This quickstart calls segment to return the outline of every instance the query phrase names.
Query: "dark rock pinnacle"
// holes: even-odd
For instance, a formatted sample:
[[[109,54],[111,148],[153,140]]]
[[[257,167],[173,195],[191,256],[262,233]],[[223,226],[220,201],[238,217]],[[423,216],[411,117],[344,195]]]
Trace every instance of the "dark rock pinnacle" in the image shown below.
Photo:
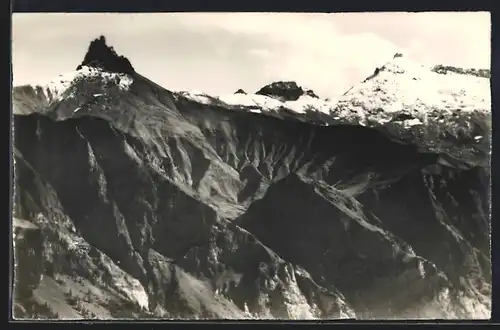
[[[133,74],[135,71],[129,60],[126,57],[118,55],[114,49],[106,44],[106,40],[104,36],[100,36],[100,37],[92,41],[89,46],[83,61],[77,68],[78,71],[83,66],[97,67],[107,71],[121,73]]]

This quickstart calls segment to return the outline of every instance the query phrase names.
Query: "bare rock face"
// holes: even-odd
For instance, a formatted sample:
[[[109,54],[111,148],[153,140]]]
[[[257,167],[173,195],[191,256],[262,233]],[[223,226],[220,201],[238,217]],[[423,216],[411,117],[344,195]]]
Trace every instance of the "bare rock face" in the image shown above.
[[[255,93],[258,95],[262,95],[274,97],[284,101],[295,101],[301,96],[305,94],[305,92],[302,87],[298,86],[296,82],[290,81],[280,81],[278,82],[274,82],[261,88],[260,90]],[[315,94],[310,91],[309,93]]]
[[[294,263],[302,265],[318,278],[322,277],[335,284],[351,304],[358,317],[390,318],[413,309],[418,311],[424,308],[425,302],[448,290],[455,290],[463,285],[460,280],[471,276],[461,260],[471,259],[480,278],[487,278],[491,269],[479,261],[487,256],[489,247],[485,246],[480,250],[469,247],[444,226],[461,226],[446,215],[444,219],[436,210],[434,203],[444,203],[445,199],[433,200],[438,188],[427,184],[432,177],[424,175],[411,175],[391,187],[362,192],[355,198],[344,190],[318,186],[295,175],[290,175],[269,188],[264,198],[252,204],[245,214],[236,220],[239,225],[256,235],[260,240],[286,259]],[[484,206],[471,204],[456,212],[463,218],[475,218]],[[402,193],[401,186],[411,183],[413,190],[400,198],[408,201],[400,203],[395,196]],[[468,192],[451,189],[456,181],[448,183],[448,193],[457,197]],[[469,222],[466,226],[484,226],[482,232],[488,226],[484,218],[478,223]],[[436,310],[436,315],[445,315],[447,306],[441,306],[442,310]],[[445,261],[451,252],[455,261]],[[429,200],[411,196],[429,196]],[[461,181],[476,174],[468,173]],[[477,230],[463,228],[464,233]],[[430,246],[428,239],[436,242]],[[283,232],[286,227],[286,235],[279,235]],[[351,216],[345,216],[346,209]],[[486,243],[484,235],[481,242]],[[378,195],[375,200],[375,190]]]
[[[122,74],[120,82],[107,78],[108,63],[71,85],[71,97],[60,97],[48,111],[36,111],[26,102],[29,115],[15,115],[16,211],[43,229],[42,255],[34,258],[44,260],[44,279],[37,289],[34,276],[28,291],[62,315],[112,317],[328,319],[345,318],[488,318],[491,308],[491,261],[489,255],[489,170],[486,153],[474,153],[478,146],[465,138],[463,147],[451,138],[444,142],[436,136],[436,148],[429,148],[424,139],[409,128],[395,132],[379,121],[376,128],[355,125],[347,110],[373,112],[394,110],[401,89],[383,85],[383,79],[402,77],[401,85],[415,85],[402,65],[386,65],[378,74],[343,96],[331,117],[343,115],[347,124],[326,125],[298,117],[288,110],[253,113],[241,107],[240,111],[206,97],[197,99],[165,90],[138,74]],[[293,101],[308,93],[294,83],[282,82],[264,87],[261,94]],[[75,303],[71,310],[42,294],[71,287],[73,303],[77,292],[87,289],[85,302]],[[395,121],[407,122],[421,117],[411,109],[405,112],[394,111]],[[374,89],[386,86],[385,99]],[[88,55],[85,66],[97,57]],[[28,260],[29,252],[18,260]],[[420,111],[427,104],[416,104]],[[81,104],[82,110],[72,111]]]
[[[106,40],[104,36],[101,36],[97,39],[93,40],[90,44],[87,52],[81,64],[77,68],[78,71],[82,66],[87,66],[98,67],[112,72],[133,74],[135,71],[130,62],[126,57],[118,55],[114,49],[106,44]]]

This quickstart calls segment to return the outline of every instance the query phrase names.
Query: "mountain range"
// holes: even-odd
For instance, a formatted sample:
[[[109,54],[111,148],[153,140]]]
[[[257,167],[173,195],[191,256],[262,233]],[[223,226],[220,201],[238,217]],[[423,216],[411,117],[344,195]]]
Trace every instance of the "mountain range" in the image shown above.
[[[102,36],[91,43],[87,53],[74,72],[65,73],[45,85],[13,87],[14,174],[13,233],[15,271],[13,313],[15,318],[98,319],[123,318],[256,319],[406,319],[410,318],[487,319],[491,315],[490,172],[491,105],[489,71],[442,66],[426,67],[397,54],[363,81],[329,101],[293,81],[276,81],[251,94],[237,88],[234,94],[214,96],[194,91],[175,91],[164,88],[136,72],[128,58],[118,55]]]

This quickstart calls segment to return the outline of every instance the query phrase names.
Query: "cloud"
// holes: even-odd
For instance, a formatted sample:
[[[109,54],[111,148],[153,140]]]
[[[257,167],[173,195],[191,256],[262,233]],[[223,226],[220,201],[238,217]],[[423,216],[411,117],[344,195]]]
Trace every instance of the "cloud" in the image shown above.
[[[436,12],[402,13],[381,13],[359,14],[355,13],[336,15],[335,20],[342,32],[346,34],[356,34],[371,31],[400,46],[407,49],[406,54],[420,61],[424,60],[433,63],[440,63],[468,67],[488,67],[490,62],[490,14],[486,12]],[[411,49],[411,44],[421,43],[421,47]]]

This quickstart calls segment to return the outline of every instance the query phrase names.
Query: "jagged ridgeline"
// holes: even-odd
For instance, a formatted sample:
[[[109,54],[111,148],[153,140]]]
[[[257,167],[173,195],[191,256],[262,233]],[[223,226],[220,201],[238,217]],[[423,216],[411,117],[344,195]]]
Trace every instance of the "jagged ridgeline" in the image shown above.
[[[265,318],[270,319],[405,318],[489,319],[491,308],[491,281],[489,195],[489,146],[491,126],[488,79],[468,71],[426,68],[397,55],[338,99],[329,103],[294,81],[280,81],[268,84],[255,93],[240,91],[217,97],[195,92],[171,92],[139,74],[125,57],[118,55],[102,36],[92,42],[78,70],[61,76],[46,86],[14,88],[15,212],[16,318],[198,318],[221,319]]]
[[[298,99],[303,95],[307,95],[315,98],[319,97],[311,90],[305,90],[294,81],[278,81],[265,86],[255,93],[257,95],[262,95],[266,96],[277,97],[283,100],[288,101],[294,101]]]
[[[435,65],[432,70],[437,73],[443,74],[447,74],[449,72],[457,73],[460,74],[471,75],[479,77],[487,78],[491,78],[491,71],[488,69],[480,69],[470,68],[466,69],[458,67],[441,65]]]
[[[77,68],[79,71],[84,65],[89,66],[98,67],[113,72],[133,74],[135,71],[129,60],[126,57],[118,55],[114,49],[106,44],[106,39],[103,35],[90,42],[89,48],[81,64]]]

